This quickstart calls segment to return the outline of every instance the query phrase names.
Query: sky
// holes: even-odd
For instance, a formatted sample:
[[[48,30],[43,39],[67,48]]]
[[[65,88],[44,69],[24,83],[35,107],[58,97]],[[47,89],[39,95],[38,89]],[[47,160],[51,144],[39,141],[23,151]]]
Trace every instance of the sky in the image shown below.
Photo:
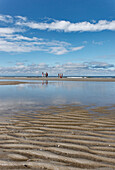
[[[48,72],[50,76],[57,76],[59,72],[65,75],[71,75],[82,76],[86,75],[93,76],[106,76],[110,75],[115,76],[115,0],[9,0],[0,0],[0,76],[8,76],[12,75],[23,76],[40,76],[42,72]]]

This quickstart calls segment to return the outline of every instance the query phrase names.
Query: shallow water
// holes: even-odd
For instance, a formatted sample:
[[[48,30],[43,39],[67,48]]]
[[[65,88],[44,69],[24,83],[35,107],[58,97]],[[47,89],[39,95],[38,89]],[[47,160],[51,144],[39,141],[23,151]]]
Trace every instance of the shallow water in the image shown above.
[[[38,108],[46,106],[46,107],[52,105],[69,104],[86,105],[90,105],[102,106],[111,105],[115,104],[115,82],[82,82],[67,81],[69,82],[63,81],[58,81],[60,82],[54,81],[30,81],[38,84],[30,84],[10,85],[6,85],[0,86],[0,110],[4,111],[6,110],[10,111],[10,110],[22,108],[25,109],[30,107],[33,111],[35,107],[39,107]]]

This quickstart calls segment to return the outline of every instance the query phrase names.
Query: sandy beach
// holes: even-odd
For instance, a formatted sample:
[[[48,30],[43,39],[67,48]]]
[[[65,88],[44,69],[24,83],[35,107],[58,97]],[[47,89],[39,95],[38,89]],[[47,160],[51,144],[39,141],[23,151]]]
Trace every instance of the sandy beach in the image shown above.
[[[0,85],[14,85],[28,83],[36,83],[34,82],[29,82],[30,79],[30,81],[35,80],[37,81],[35,82],[40,81],[47,81],[45,80],[50,81],[86,81],[101,82],[115,82],[115,78],[63,78],[47,77],[48,78],[42,77],[44,78],[40,77],[37,78],[33,77],[0,77]],[[28,79],[28,82],[25,82],[27,81]],[[26,81],[24,81],[25,79]]]
[[[115,37],[115,0],[0,0],[0,170],[115,170]]]
[[[0,169],[35,169],[42,170],[40,169],[61,170],[90,169],[115,169],[115,106],[109,107],[91,107],[87,106],[65,105],[60,105],[60,107],[53,106],[39,110],[37,110],[33,113],[28,113],[27,111],[17,112],[14,116],[6,117],[0,121]]]

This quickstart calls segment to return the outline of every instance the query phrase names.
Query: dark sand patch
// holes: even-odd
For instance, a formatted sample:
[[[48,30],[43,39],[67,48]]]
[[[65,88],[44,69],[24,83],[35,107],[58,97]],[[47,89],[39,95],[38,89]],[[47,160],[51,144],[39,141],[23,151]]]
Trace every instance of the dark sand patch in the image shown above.
[[[0,85],[15,85],[22,84],[26,84],[27,82],[22,81],[24,82],[20,81],[0,81]]]

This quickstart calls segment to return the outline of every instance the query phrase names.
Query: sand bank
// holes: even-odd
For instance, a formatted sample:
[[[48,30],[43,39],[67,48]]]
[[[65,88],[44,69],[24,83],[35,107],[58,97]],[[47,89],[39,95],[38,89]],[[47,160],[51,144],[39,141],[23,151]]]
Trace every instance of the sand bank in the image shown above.
[[[115,119],[114,108],[110,110],[110,107],[98,107],[93,109],[88,107],[88,109],[84,106],[78,106],[64,105],[66,106],[44,108],[33,113],[25,113],[25,111],[19,112],[14,116],[5,122],[0,121],[0,169],[38,169],[64,170],[87,169],[115,169]]]
[[[28,82],[16,81],[0,81],[0,85],[13,85],[24,84]]]
[[[115,78],[61,78],[49,77],[47,78],[43,77],[45,78],[39,77],[37,78],[33,77],[29,78],[31,77],[0,77],[0,85],[17,84],[26,83],[28,82],[24,82],[24,80],[28,80],[32,81],[30,80],[46,81],[46,80],[49,81],[89,81],[104,82],[115,82]],[[9,81],[4,81],[4,80],[8,80]],[[21,82],[19,81],[17,80],[21,80]],[[13,81],[10,81],[11,80]]]

